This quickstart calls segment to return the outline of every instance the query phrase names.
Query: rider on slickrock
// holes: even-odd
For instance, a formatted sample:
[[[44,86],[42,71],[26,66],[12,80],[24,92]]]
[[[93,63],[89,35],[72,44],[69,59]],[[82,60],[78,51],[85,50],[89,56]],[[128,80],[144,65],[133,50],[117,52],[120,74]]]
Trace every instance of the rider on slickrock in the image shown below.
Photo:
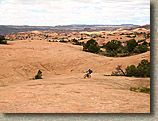
[[[93,72],[90,68],[88,71],[86,71],[88,79],[90,76],[90,74]]]

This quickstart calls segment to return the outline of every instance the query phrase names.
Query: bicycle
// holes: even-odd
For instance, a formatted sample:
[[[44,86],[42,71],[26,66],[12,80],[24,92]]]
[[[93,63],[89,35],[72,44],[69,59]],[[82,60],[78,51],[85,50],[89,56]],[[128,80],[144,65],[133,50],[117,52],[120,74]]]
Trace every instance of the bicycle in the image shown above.
[[[91,78],[91,75],[89,73],[89,77],[87,72],[84,76],[84,80],[86,78]]]

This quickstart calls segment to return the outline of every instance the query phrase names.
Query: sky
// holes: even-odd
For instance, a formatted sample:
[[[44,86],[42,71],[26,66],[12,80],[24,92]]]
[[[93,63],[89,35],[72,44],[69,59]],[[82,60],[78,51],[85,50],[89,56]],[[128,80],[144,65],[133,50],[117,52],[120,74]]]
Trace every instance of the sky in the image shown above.
[[[60,25],[81,24],[96,24],[111,25],[130,24],[141,25],[150,24],[150,0],[0,0],[0,25],[20,25],[41,26],[51,26]]]

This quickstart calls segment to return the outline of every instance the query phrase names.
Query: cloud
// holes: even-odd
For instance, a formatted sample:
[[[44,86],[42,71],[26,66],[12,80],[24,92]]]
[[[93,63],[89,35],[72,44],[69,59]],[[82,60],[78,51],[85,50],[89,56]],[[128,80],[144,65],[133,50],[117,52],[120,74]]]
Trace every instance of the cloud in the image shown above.
[[[0,23],[4,25],[48,25],[71,24],[121,24],[125,22],[135,24],[139,24],[143,25],[145,22],[148,23],[150,22],[150,0],[96,0],[45,0],[1,0],[0,5],[0,9],[1,13],[5,13],[0,15]]]

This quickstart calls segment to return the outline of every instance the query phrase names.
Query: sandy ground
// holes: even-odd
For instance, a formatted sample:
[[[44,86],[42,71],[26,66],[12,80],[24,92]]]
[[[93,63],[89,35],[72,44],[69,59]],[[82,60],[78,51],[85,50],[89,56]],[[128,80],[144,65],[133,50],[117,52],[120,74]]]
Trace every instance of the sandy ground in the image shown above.
[[[133,92],[128,89],[133,86],[150,86],[150,78],[139,78],[119,77],[103,76],[106,74],[110,74],[115,68],[120,63],[124,69],[128,65],[134,64],[138,64],[142,59],[150,59],[150,51],[142,54],[129,57],[117,58],[107,57],[85,52],[81,51],[83,47],[62,43],[53,43],[42,41],[26,41],[17,41],[9,42],[9,45],[0,45],[0,66],[1,64],[0,73],[0,112],[3,113],[150,113],[150,96],[149,94]],[[83,79],[84,71],[90,68],[94,71],[91,79]],[[32,79],[39,69],[43,71],[43,79],[37,80],[32,80]]]

